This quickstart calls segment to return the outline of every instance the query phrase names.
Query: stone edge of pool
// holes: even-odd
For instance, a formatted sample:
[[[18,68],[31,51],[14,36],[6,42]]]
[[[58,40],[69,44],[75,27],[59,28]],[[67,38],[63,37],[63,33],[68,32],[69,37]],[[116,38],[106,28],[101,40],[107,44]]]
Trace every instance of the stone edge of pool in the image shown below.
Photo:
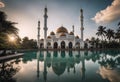
[[[9,60],[20,57],[24,55],[24,53],[19,53],[15,54],[6,56],[0,57],[0,62],[6,61]]]

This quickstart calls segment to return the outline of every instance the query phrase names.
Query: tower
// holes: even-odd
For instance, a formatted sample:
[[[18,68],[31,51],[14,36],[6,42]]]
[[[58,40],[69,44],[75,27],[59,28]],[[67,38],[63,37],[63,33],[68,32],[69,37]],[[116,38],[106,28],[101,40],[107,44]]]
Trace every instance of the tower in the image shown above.
[[[74,25],[72,26],[73,32],[74,34]]]
[[[38,33],[37,40],[38,38],[37,44],[39,50],[40,47],[40,21],[38,21]]]
[[[83,22],[83,17],[84,19],[83,14],[83,9],[81,9],[80,11],[81,15],[80,17],[81,21],[80,19],[81,23],[81,39],[83,42],[84,37],[83,39],[83,29],[84,31]]]
[[[47,8],[45,6],[44,13],[44,48],[46,49],[47,48],[46,44],[48,43],[46,43],[47,33],[48,28],[47,27],[47,17],[48,19],[47,12]]]

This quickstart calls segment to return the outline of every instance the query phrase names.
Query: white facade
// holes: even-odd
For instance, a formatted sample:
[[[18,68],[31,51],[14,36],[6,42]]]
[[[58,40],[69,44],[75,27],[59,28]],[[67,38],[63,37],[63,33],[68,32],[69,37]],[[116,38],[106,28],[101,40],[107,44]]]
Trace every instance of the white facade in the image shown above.
[[[84,48],[84,42],[78,37],[80,36],[75,36],[73,32],[68,32],[68,30],[64,27],[62,26],[58,28],[56,32],[57,33],[51,32],[49,36],[47,36],[46,42],[47,48],[52,49],[66,49],[71,48],[69,49],[73,48],[72,49],[78,48],[82,48],[80,49]],[[44,45],[43,47],[44,43],[44,39],[41,39],[40,42],[40,48],[44,48]]]

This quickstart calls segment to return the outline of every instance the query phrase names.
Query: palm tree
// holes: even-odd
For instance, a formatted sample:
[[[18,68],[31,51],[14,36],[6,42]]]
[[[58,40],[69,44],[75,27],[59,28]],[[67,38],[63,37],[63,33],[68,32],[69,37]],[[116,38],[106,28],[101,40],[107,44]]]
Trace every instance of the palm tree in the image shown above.
[[[18,37],[18,29],[13,25],[17,23],[9,21],[5,18],[7,18],[7,16],[4,12],[0,11],[0,42],[1,40],[0,44],[0,48],[4,48],[4,54],[5,54],[8,43],[8,35],[12,34],[13,35],[17,37]]]
[[[109,41],[109,43],[111,39],[114,38],[114,34],[115,34],[114,30],[110,29],[109,28],[106,32],[106,36]]]
[[[106,27],[102,26],[99,26],[97,31],[99,31],[95,34],[98,36],[101,36],[102,42],[101,41],[102,46],[101,44],[102,48],[104,47],[103,41],[103,37],[105,37],[106,31],[105,32]]]
[[[115,38],[118,39],[119,39],[119,44],[120,42],[120,21],[118,24],[119,28],[117,30]]]
[[[96,43],[96,48],[99,48],[99,43],[100,41],[98,37],[95,41]]]
[[[105,37],[106,31],[105,32],[106,27],[100,26],[99,26],[97,31],[99,31],[95,34],[98,36],[101,36],[102,41],[103,41],[103,37]]]
[[[90,39],[92,47],[95,48],[95,37],[91,37],[91,41]]]

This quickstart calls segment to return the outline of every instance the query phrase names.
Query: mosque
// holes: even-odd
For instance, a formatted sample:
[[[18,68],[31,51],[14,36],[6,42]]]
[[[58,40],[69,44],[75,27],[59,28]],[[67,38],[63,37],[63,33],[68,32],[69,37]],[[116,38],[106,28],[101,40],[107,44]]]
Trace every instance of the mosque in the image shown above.
[[[38,48],[43,49],[41,48],[48,49],[83,49],[85,46],[85,44],[88,48],[88,42],[87,44],[84,40],[83,42],[83,33],[84,29],[83,24],[83,11],[82,9],[80,10],[81,16],[80,15],[81,20],[80,18],[81,24],[81,29],[80,27],[81,34],[81,38],[78,37],[80,36],[75,36],[74,33],[74,24],[72,27],[73,30],[70,32],[63,26],[58,27],[56,31],[56,33],[52,31],[51,33],[50,31],[50,35],[47,35],[47,31],[48,29],[47,24],[47,20],[48,16],[47,13],[48,11],[46,7],[44,10],[44,29],[43,27],[44,31],[44,39],[40,39],[40,21],[38,21],[38,37],[37,35],[38,41]]]

